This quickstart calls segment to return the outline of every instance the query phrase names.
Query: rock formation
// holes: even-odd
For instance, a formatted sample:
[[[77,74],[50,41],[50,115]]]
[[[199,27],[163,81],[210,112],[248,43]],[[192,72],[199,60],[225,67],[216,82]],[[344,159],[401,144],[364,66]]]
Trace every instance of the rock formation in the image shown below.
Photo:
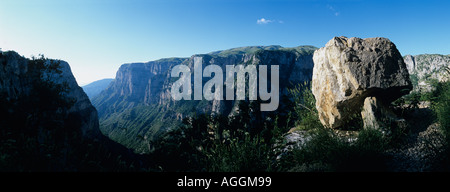
[[[401,55],[394,44],[389,40],[385,38],[367,38],[367,39],[340,37],[335,37],[328,42],[325,47],[316,50],[313,57],[314,63],[312,82],[312,91],[316,99],[316,107],[318,111],[320,120],[323,125],[330,128],[337,128],[345,126],[353,117],[358,116],[361,112],[367,97],[372,97],[376,99],[376,103],[368,101],[367,107],[375,105],[386,108],[389,103],[407,93],[412,89],[412,86],[406,66]],[[378,124],[369,122],[380,121],[377,116],[373,117],[378,119],[366,118],[365,126],[374,126]]]
[[[65,61],[53,60],[47,60],[44,65],[49,65],[52,63],[58,63],[59,67],[51,71],[40,69],[35,66],[29,65],[29,60],[21,56],[15,52],[10,51],[8,52],[0,52],[0,58],[1,62],[0,66],[0,93],[7,101],[19,100],[25,97],[32,97],[36,89],[32,86],[36,86],[36,82],[41,82],[41,84],[51,83],[65,87],[64,97],[73,102],[70,108],[66,111],[63,109],[62,113],[66,113],[65,122],[76,122],[77,129],[81,131],[82,136],[86,138],[98,138],[101,134],[98,122],[97,110],[92,106],[89,99],[81,87],[79,87],[71,71],[69,64]],[[52,71],[59,71],[57,73]]]
[[[93,171],[118,170],[116,159],[121,158],[120,164],[130,164],[135,161],[137,167],[145,165],[145,158],[132,154],[130,150],[102,135],[100,131],[97,112],[81,87],[80,88],[71,72],[69,64],[65,61],[49,59],[42,57],[28,59],[13,51],[0,52],[0,147],[1,161],[0,170],[5,171],[18,171],[22,172],[37,171]]]
[[[164,86],[163,85],[170,67],[174,65],[178,65],[187,60],[187,58],[170,58],[144,63],[135,63],[123,64],[116,73],[116,77],[112,83],[101,93],[96,97],[92,98],[93,103],[97,109],[100,117],[105,117],[116,111],[122,111],[135,106],[140,103],[148,105],[158,103],[161,97],[165,96],[160,94]],[[125,103],[125,105],[117,106],[112,106],[118,101]]]

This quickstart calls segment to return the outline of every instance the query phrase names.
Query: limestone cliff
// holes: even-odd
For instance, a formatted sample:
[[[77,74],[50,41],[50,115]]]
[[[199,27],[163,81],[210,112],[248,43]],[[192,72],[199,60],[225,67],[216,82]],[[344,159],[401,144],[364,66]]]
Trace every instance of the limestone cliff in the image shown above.
[[[146,158],[133,154],[130,150],[102,135],[100,130],[97,112],[82,88],[80,88],[71,72],[69,64],[65,61],[49,59],[42,56],[29,59],[24,57],[13,51],[0,52],[0,171],[92,171],[119,170],[119,167],[132,169],[147,166]]]
[[[66,114],[65,122],[77,122],[78,128],[83,136],[87,138],[96,138],[100,136],[97,111],[91,104],[90,100],[76,81],[67,62],[58,60],[47,60],[30,64],[30,60],[23,57],[15,52],[0,52],[0,92],[7,101],[17,100],[26,97],[33,97],[36,92],[42,90],[35,87],[37,86],[41,87],[50,86],[49,89],[58,88],[63,89],[62,95],[71,104],[67,111],[62,110],[61,112]]]
[[[423,54],[419,55],[414,55],[416,56],[408,55],[404,56],[404,60],[406,64],[408,70],[411,76],[411,79],[414,86],[414,90],[418,90],[419,88],[425,91],[429,91],[431,87],[430,84],[431,81],[436,80],[440,82],[447,81],[449,80],[449,75],[447,75],[450,71],[450,55],[428,54]]]

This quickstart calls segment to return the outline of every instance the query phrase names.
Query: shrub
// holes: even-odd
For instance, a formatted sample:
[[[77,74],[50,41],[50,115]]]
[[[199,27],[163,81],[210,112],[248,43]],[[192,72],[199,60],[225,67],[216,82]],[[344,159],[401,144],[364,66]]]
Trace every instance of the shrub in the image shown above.
[[[152,144],[155,148],[151,155],[158,166],[165,171],[217,171],[226,172],[249,171],[266,171],[275,170],[272,164],[275,158],[274,151],[272,148],[273,144],[279,139],[284,132],[278,125],[278,115],[269,114],[265,119],[261,119],[261,114],[255,113],[255,107],[260,105],[259,104],[243,102],[239,106],[239,113],[229,116],[205,114],[201,114],[194,117],[185,119],[180,127],[166,134],[160,139]]]
[[[443,83],[439,83],[436,88],[433,95],[435,95],[434,99],[432,101],[432,108],[436,115],[438,121],[443,132],[444,132],[448,139],[450,139],[450,82],[445,82]]]
[[[295,118],[297,119],[296,128],[304,130],[309,130],[322,127],[322,125],[319,120],[317,110],[315,106],[315,99],[312,93],[310,84],[305,82],[304,84],[301,84],[289,90],[289,92],[294,103],[294,107],[293,109],[295,113]]]
[[[360,131],[356,141],[349,141],[348,138],[338,136],[330,129],[323,128],[315,131],[312,135],[311,140],[293,151],[293,159],[298,166],[293,167],[291,171],[381,171],[385,170],[384,158],[383,154],[386,144],[380,131],[372,129],[365,129]]]
[[[246,172],[251,171],[269,171],[271,167],[270,154],[270,145],[262,141],[257,138],[252,138],[249,133],[246,133],[245,139],[237,139],[235,138],[224,143],[220,142],[216,142],[210,149],[204,150],[207,157],[207,170],[217,172],[235,172],[242,171]]]

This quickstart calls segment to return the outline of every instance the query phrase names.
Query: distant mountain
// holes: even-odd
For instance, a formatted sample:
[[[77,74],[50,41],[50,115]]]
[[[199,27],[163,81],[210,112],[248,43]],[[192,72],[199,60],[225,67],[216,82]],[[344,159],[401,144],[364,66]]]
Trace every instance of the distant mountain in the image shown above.
[[[90,99],[94,98],[96,96],[102,91],[106,89],[114,79],[110,78],[106,78],[101,80],[95,81],[84,86],[82,86],[82,88],[89,98]]]
[[[419,87],[424,90],[430,90],[430,84],[433,81],[438,81],[442,82],[444,81],[448,81],[449,76],[445,74],[450,73],[450,55],[430,54],[422,54],[418,55],[408,55],[404,56],[404,60],[406,64],[411,77],[412,82],[415,90],[417,90]]]
[[[282,46],[276,45],[272,45],[270,46],[249,46],[234,48],[225,50],[210,52],[209,55],[213,55],[222,57],[226,57],[230,55],[255,54],[257,51],[266,50],[287,50],[285,51],[291,50],[295,50],[299,53],[303,54],[308,52],[312,50],[318,49],[313,46],[301,46],[290,48],[283,48]]]
[[[280,96],[287,95],[287,88],[302,82],[311,80],[313,64],[312,57],[315,47],[309,46],[302,46],[291,48],[284,48],[280,46],[251,46],[194,55],[189,58],[169,58],[143,63],[133,63],[121,65],[114,80],[108,88],[92,99],[93,104],[99,112],[101,132],[112,139],[140,153],[149,151],[149,143],[163,134],[175,128],[180,124],[182,119],[196,114],[209,113],[231,114],[236,111],[239,102],[224,100],[217,100],[209,101],[205,100],[175,101],[171,98],[170,89],[172,84],[176,79],[169,76],[172,67],[179,64],[188,66],[192,71],[195,59],[201,58],[203,67],[214,64],[225,69],[225,65],[280,65]],[[280,98],[280,108],[284,107],[283,99]],[[203,83],[207,82],[204,78]]]

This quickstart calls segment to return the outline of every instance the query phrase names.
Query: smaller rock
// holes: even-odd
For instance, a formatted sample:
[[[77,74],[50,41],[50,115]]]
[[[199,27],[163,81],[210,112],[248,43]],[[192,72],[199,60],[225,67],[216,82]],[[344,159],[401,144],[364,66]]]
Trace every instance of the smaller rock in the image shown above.
[[[306,131],[302,130],[297,130],[291,129],[284,137],[284,142],[286,143],[279,143],[275,144],[275,150],[278,155],[277,160],[281,159],[284,156],[293,150],[293,149],[302,147],[304,145],[312,138],[310,134]]]
[[[381,100],[374,97],[367,97],[364,101],[363,109],[361,113],[365,130],[366,129],[377,129],[381,131],[384,135],[388,135],[392,134],[392,130],[395,128],[403,128],[407,126],[405,120],[397,117],[389,108],[388,106],[384,104]]]

